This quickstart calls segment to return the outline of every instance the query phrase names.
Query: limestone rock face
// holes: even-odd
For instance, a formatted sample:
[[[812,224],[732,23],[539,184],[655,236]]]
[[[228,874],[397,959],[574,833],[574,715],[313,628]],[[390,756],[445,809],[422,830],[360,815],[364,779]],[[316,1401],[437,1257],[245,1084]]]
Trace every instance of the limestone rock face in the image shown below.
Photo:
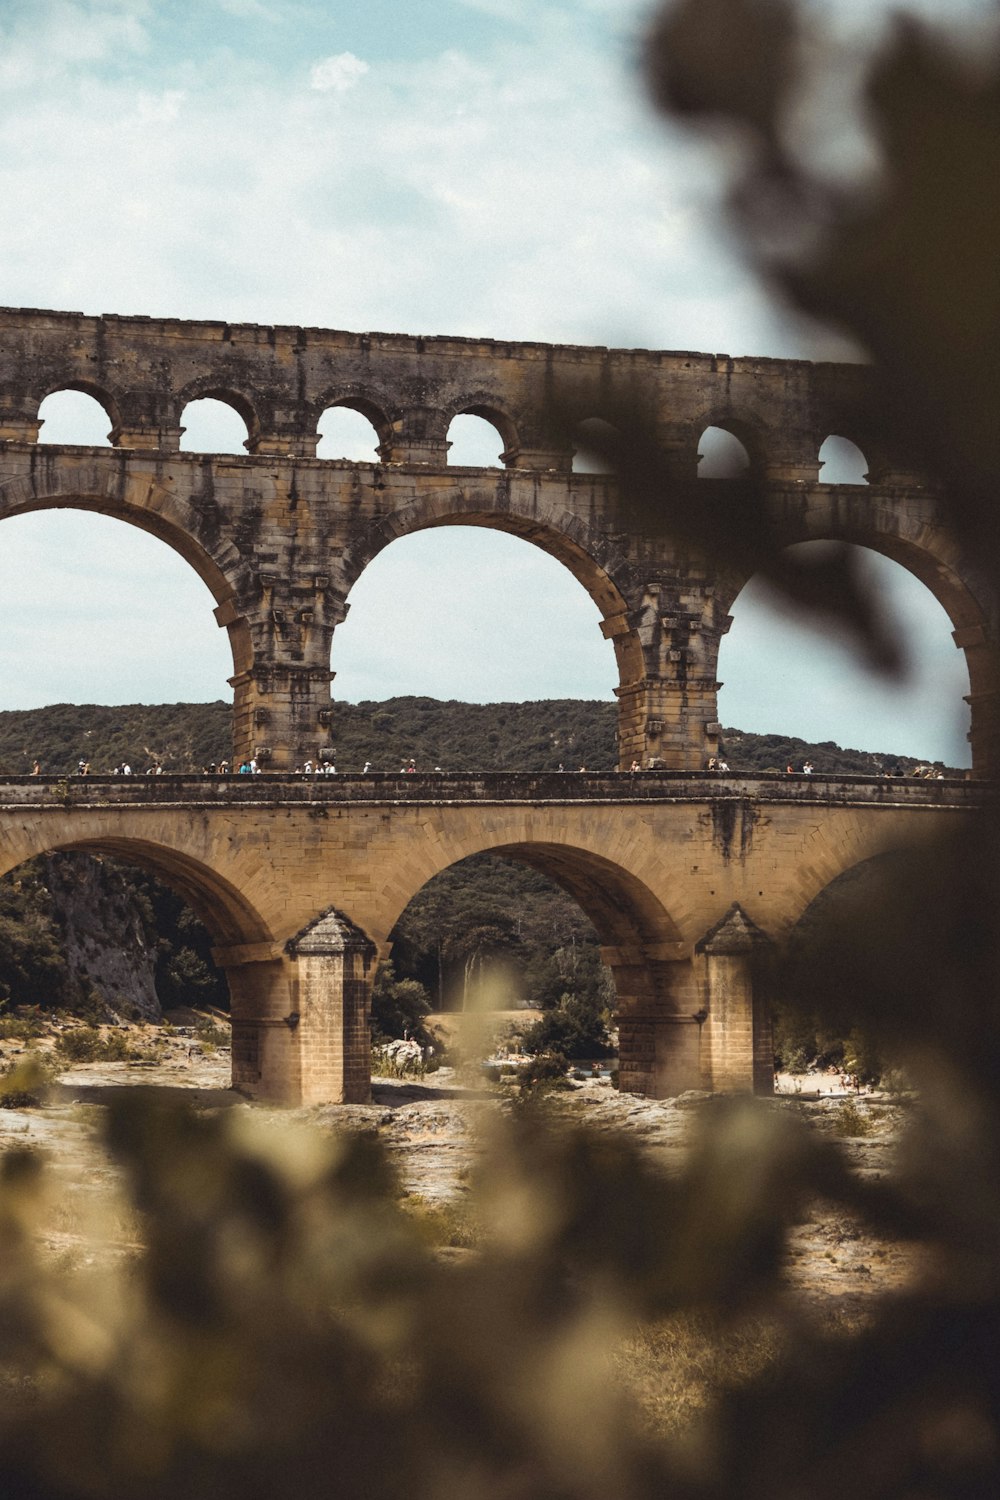
[[[61,933],[71,991],[76,991],[77,1003],[87,1002],[95,990],[110,1011],[126,1019],[160,1020],[162,1013],[155,986],[156,938],[147,928],[139,898],[119,871],[101,859],[79,853],[56,853],[45,856],[45,880],[52,897],[52,913]]]

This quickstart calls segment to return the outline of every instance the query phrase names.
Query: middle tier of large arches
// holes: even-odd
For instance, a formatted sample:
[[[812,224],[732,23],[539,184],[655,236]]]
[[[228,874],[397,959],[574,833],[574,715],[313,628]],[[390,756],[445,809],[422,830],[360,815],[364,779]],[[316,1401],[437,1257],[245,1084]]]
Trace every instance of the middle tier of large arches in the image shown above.
[[[98,510],[157,535],[189,562],[217,599],[216,619],[231,633],[235,689],[258,694],[242,714],[248,751],[254,713],[259,727],[274,723],[271,739],[286,731],[258,698],[274,692],[273,681],[309,680],[313,714],[329,702],[330,646],[355,581],[392,541],[416,532],[461,525],[504,531],[541,549],[567,569],[598,607],[602,633],[614,643],[623,720],[622,755],[626,764],[641,742],[668,764],[703,766],[714,708],[718,647],[731,601],[746,581],[670,537],[672,494],[664,492],[661,515],[633,521],[611,475],[452,470],[269,458],[150,454],[54,447],[43,451],[9,445],[0,467],[0,516],[64,507]],[[857,542],[890,556],[922,581],[944,608],[968,660],[972,702],[974,765],[985,770],[993,755],[990,693],[997,634],[994,608],[975,560],[966,556],[944,526],[932,491],[881,491],[877,485],[800,485],[770,487],[766,505],[774,547],[816,539]],[[663,755],[654,744],[657,723],[666,724]],[[681,704],[672,743],[670,717],[674,704]],[[302,692],[286,685],[279,690],[289,702]]]

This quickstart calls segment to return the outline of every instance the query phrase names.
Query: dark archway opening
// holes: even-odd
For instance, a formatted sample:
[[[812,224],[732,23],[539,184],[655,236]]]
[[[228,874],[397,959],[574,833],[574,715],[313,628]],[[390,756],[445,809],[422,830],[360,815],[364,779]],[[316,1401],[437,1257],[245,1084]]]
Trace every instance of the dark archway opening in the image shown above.
[[[213,937],[182,895],[148,869],[121,858],[74,849],[42,854],[0,879],[0,1004],[6,1014],[30,1011],[52,1015],[64,1011],[93,1025],[163,1021],[166,1014],[182,1025],[191,1024],[193,1010],[205,1016],[230,1010],[227,980],[212,958]]]
[[[610,970],[601,962],[598,933],[575,899],[546,874],[515,859],[484,853],[469,857],[437,875],[412,899],[391,931],[392,958],[379,969],[373,1000],[373,1031],[377,1040],[405,1034],[455,1050],[477,1044],[486,1052],[496,1043],[513,1053],[557,1051],[570,1060],[607,1057],[613,1053],[615,992]],[[463,1016],[475,1025],[462,1027]]]

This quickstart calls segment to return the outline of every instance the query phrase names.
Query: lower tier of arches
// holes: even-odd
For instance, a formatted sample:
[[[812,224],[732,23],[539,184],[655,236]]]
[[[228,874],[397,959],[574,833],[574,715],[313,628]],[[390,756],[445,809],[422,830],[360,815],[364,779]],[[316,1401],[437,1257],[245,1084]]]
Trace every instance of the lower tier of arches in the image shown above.
[[[52,849],[80,849],[135,861],[178,889],[213,934],[216,960],[226,970],[233,1007],[233,1085],[252,1097],[290,1103],[364,1101],[370,1091],[368,1017],[374,971],[400,913],[428,880],[471,854],[492,851],[541,869],[571,894],[595,926],[617,991],[623,1089],[664,1098],[690,1089],[770,1091],[772,1080],[766,981],[770,946],[782,942],[820,892],[845,871],[877,855],[945,834],[954,839],[982,793],[964,782],[896,793],[891,784],[827,791],[827,802],[783,787],[758,797],[723,795],[690,785],[684,795],[655,801],[609,800],[562,803],[280,801],[265,786],[231,800],[221,784],[207,797],[201,783],[161,791],[130,786],[81,790],[92,802],[70,800],[59,783],[0,785],[0,875]]]

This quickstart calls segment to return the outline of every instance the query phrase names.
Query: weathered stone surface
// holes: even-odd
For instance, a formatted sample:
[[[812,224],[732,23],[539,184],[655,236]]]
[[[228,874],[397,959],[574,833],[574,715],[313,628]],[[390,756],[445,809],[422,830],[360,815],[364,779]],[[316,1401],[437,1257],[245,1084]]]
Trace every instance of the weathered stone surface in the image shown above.
[[[396,778],[81,778],[68,784],[29,776],[0,784],[0,875],[52,848],[73,847],[135,859],[177,887],[217,938],[216,958],[227,968],[234,1012],[233,1079],[253,1097],[304,1103],[368,1098],[367,1000],[376,954],[387,954],[391,929],[410,900],[435,873],[486,849],[522,860],[559,880],[593,921],[614,976],[619,1006],[623,1084],[634,1092],[663,1097],[691,1088],[769,1088],[766,1020],[754,995],[748,956],[694,952],[737,902],[748,921],[774,939],[786,934],[821,890],[847,868],[900,846],[916,832],[951,829],[993,794],[983,782],[769,777],[721,780],[710,773],[631,776]],[[743,809],[753,837],[730,841],[718,808],[731,801]]]
[[[923,580],[947,610],[970,670],[974,769],[997,766],[997,600],[947,529],[938,495],[883,449],[866,416],[865,368],[689,353],[599,349],[0,309],[0,516],[67,505],[112,514],[159,537],[188,560],[211,590],[232,647],[236,762],[253,754],[272,773],[322,757],[330,720],[330,644],[355,581],[380,550],[408,532],[464,522],[526,537],[567,566],[595,600],[619,664],[619,765],[667,768],[618,776],[135,779],[131,784],[7,782],[0,789],[0,874],[38,853],[69,846],[132,857],[175,886],[214,932],[233,998],[233,1079],[253,1097],[305,1104],[368,1098],[366,1007],[376,954],[408,901],[440,869],[483,849],[508,854],[548,873],[574,896],[596,925],[618,992],[624,1087],[651,1096],[697,1088],[770,1088],[769,1034],[748,951],[694,951],[738,903],[746,927],[781,937],[829,881],[857,862],[901,846],[913,829],[945,827],[987,794],[958,783],[706,776],[700,772],[717,741],[717,659],[731,604],[747,578],[669,535],[671,503],[691,491],[703,429],[724,426],[745,443],[775,544],[831,538],[865,544],[893,557]],[[661,440],[664,525],[635,521],[613,476],[571,473],[572,422],[616,412],[638,416]],[[38,446],[38,407],[48,393],[68,388],[90,392],[108,412],[112,449]],[[247,457],[180,454],[184,405],[203,395],[226,399],[247,422]],[[365,465],[315,458],[319,417],[334,404],[361,410],[377,429],[379,462]],[[449,422],[464,411],[492,420],[504,442],[503,470],[447,467]],[[868,485],[821,484],[818,451],[830,433],[855,439],[868,458]],[[334,908],[342,929],[295,941]],[[726,503],[725,479],[698,486],[706,505]]]
[[[883,451],[866,415],[864,367],[673,352],[605,349],[58,313],[0,309],[0,515],[69,504],[113,514],[160,537],[189,560],[211,590],[232,646],[236,760],[254,753],[273,770],[315,759],[327,744],[331,635],[347,611],[349,590],[369,562],[396,537],[461,521],[522,535],[567,565],[594,599],[618,658],[619,762],[700,768],[717,745],[717,662],[731,604],[747,579],[670,539],[668,526],[642,529],[622,501],[613,475],[571,474],[571,421],[627,409],[657,433],[666,459],[662,514],[696,475],[699,438],[708,425],[724,426],[742,440],[766,494],[768,524],[778,543],[831,537],[869,545],[893,557],[923,580],[947,610],[969,666],[974,766],[983,772],[996,762],[996,603],[977,566],[948,535],[936,494]],[[67,387],[91,393],[108,413],[112,450],[37,445],[39,404],[48,394]],[[247,457],[179,453],[185,404],[204,395],[227,400],[248,423]],[[373,421],[380,463],[316,460],[317,423],[330,405],[352,406]],[[448,429],[453,417],[469,411],[493,421],[504,443],[502,471],[447,467]],[[868,456],[868,485],[821,484],[819,448],[831,432],[853,438]],[[698,491],[722,501],[726,480],[705,481]]]

